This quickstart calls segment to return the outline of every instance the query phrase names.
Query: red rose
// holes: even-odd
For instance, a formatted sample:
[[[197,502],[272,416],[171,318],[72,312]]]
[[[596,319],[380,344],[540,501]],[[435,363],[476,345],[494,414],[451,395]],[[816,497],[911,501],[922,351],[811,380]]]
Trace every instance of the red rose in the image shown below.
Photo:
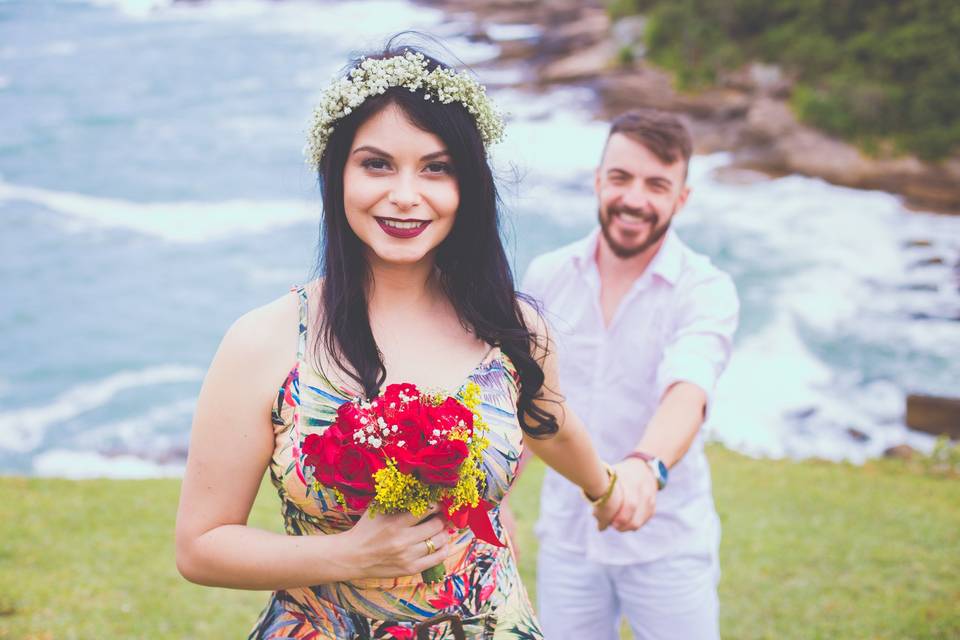
[[[340,450],[332,472],[332,482],[327,486],[332,486],[340,490],[346,499],[347,507],[356,510],[364,510],[375,495],[375,487],[374,474],[386,466],[385,462],[377,452],[362,446],[353,443],[343,446]],[[324,480],[320,479],[321,483],[327,484]]]
[[[332,486],[333,479],[333,470],[341,454],[341,450],[345,444],[349,444],[349,438],[340,429],[336,423],[329,427],[321,434],[310,434],[305,437],[301,446],[305,465],[314,467],[314,478],[322,484]]]
[[[381,415],[388,426],[397,425],[400,430],[409,430],[415,427],[425,419],[424,412],[424,407],[420,401],[419,391],[413,384],[394,384],[388,386],[384,394],[377,399],[377,412]]]
[[[394,422],[399,428],[394,441],[405,441],[405,449],[416,452],[428,444],[428,440],[433,438],[432,433],[433,427],[429,417],[429,407],[423,405],[418,402],[415,407],[407,411]]]
[[[408,474],[412,473],[416,465],[416,451],[407,447],[406,443],[402,446],[396,443],[391,443],[382,448],[386,456],[392,458],[395,462],[398,470],[402,473]]]
[[[459,479],[459,468],[469,454],[469,449],[465,442],[458,440],[444,440],[435,445],[427,447],[418,452],[419,463],[416,475],[424,482],[430,484],[437,484],[451,487],[456,485]]]
[[[301,446],[304,455],[320,455],[324,448],[333,444],[343,444],[350,441],[351,437],[342,431],[337,423],[333,423],[321,434],[310,434],[305,437]]]
[[[401,399],[401,396],[419,401],[420,393],[416,386],[410,383],[403,383],[401,384],[394,384],[388,385],[379,399],[378,406],[382,404],[388,407],[392,403],[399,405],[405,402],[410,402]]]
[[[327,487],[339,489],[346,499],[348,509],[364,510],[375,494],[373,474],[386,465],[380,453],[352,442],[352,434],[345,433],[340,427],[339,423],[334,423],[321,434],[310,434],[303,440],[302,447],[305,464],[314,468],[314,480]]]
[[[346,402],[341,404],[337,411],[337,415],[336,424],[339,425],[342,431],[350,434],[364,428],[375,421],[375,417],[352,402]]]
[[[470,410],[454,398],[448,397],[438,406],[429,408],[431,421],[434,427],[443,431],[448,431],[460,427],[460,423],[463,422],[465,427],[472,432],[474,416]]]
[[[398,470],[404,473],[410,473],[426,484],[454,487],[459,479],[459,468],[469,454],[469,450],[465,442],[458,440],[442,440],[437,444],[424,447],[417,451],[408,450],[404,447],[390,447],[387,452],[396,460]]]

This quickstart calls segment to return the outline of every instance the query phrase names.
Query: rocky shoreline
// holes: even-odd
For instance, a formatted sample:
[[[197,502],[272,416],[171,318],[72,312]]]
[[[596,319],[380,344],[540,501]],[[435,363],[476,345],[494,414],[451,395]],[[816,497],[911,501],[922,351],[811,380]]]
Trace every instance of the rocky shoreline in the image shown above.
[[[522,67],[522,86],[534,91],[556,85],[587,87],[597,96],[597,116],[605,119],[632,107],[654,107],[683,113],[693,131],[698,153],[731,152],[734,166],[773,175],[802,174],[843,186],[887,191],[902,195],[909,208],[960,215],[960,154],[935,165],[912,156],[870,157],[854,146],[799,122],[789,107],[791,80],[778,67],[756,63],[723,79],[720,86],[693,94],[676,91],[669,73],[643,60],[643,18],[638,15],[613,22],[601,2],[574,2],[567,0],[492,0],[418,0],[422,3],[444,10],[451,19],[469,24],[469,38],[499,44],[501,55],[484,66],[495,68]]]
[[[630,108],[651,107],[682,113],[694,134],[696,153],[731,152],[733,165],[724,170],[730,180],[763,179],[757,173],[775,176],[797,174],[820,178],[834,184],[861,189],[876,189],[901,195],[907,208],[960,215],[960,154],[937,165],[912,157],[871,158],[852,145],[799,122],[790,107],[791,80],[776,66],[755,64],[730,75],[717,87],[694,94],[677,92],[669,73],[643,60],[643,17],[637,16],[612,21],[602,2],[574,2],[567,0],[415,0],[445,11],[451,21],[466,25],[469,39],[499,45],[500,56],[479,66],[480,73],[504,71],[510,86],[538,92],[559,85],[589,88],[596,97],[596,117],[608,119]],[[908,394],[904,421],[908,426],[932,434],[960,438],[960,399]],[[910,447],[902,445],[884,452],[887,456],[910,457]],[[960,258],[934,256],[936,265],[949,259],[960,279]],[[920,245],[929,246],[929,241],[916,241]]]

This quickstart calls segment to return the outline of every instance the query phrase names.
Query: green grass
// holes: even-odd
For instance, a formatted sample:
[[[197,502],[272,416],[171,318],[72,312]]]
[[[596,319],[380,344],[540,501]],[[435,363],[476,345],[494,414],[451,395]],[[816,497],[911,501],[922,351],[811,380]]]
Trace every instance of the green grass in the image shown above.
[[[722,627],[724,638],[960,638],[960,478],[928,472],[922,465],[880,460],[861,467],[815,462],[757,461],[711,446],[715,493],[723,524],[721,602]],[[268,594],[205,588],[189,584],[178,575],[173,561],[173,525],[178,493],[177,481],[62,481],[46,479],[0,478],[0,635],[1,639],[138,638],[244,638]],[[529,590],[534,591],[536,544],[532,531],[543,467],[535,461],[524,474],[511,500],[520,524],[521,572]],[[278,502],[271,486],[265,484],[250,519],[254,526],[279,530]]]

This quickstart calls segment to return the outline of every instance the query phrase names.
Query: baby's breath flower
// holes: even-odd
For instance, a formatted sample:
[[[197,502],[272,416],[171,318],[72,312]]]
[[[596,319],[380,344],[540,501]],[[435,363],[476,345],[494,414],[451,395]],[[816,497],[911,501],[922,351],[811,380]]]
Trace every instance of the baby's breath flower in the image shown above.
[[[485,145],[496,143],[503,138],[503,120],[485,94],[485,88],[467,74],[442,67],[427,71],[428,63],[422,54],[407,51],[403,54],[384,59],[363,59],[357,68],[352,69],[347,77],[334,82],[323,95],[314,111],[305,152],[308,163],[318,166],[337,120],[349,114],[369,97],[382,94],[390,87],[406,87],[411,91],[424,90],[424,98],[430,102],[435,96],[439,102],[446,104],[459,100],[475,119]]]

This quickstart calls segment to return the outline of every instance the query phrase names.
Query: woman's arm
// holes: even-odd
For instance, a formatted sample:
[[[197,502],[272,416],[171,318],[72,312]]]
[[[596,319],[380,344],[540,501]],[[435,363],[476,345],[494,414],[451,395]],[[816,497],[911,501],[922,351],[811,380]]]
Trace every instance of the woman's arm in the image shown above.
[[[582,489],[590,497],[596,499],[606,493],[611,481],[606,466],[599,457],[582,422],[569,408],[559,390],[557,365],[552,341],[546,324],[538,312],[528,305],[523,304],[527,326],[537,334],[538,342],[534,356],[544,371],[544,382],[538,398],[534,401],[537,407],[555,416],[560,430],[552,437],[539,439],[525,435],[524,444],[547,464]],[[607,527],[621,506],[624,496],[618,482],[609,499],[595,511],[599,527],[602,531]]]
[[[247,589],[274,590],[368,577],[390,577],[415,574],[443,561],[449,552],[446,533],[437,517],[417,525],[412,516],[379,516],[373,520],[365,515],[352,530],[333,535],[289,536],[248,527],[246,521],[275,447],[270,412],[279,387],[296,358],[297,297],[288,296],[242,317],[227,332],[207,374],[197,403],[176,525],[176,559],[179,572],[190,581],[206,585]],[[425,539],[432,538],[438,550],[428,555]]]

